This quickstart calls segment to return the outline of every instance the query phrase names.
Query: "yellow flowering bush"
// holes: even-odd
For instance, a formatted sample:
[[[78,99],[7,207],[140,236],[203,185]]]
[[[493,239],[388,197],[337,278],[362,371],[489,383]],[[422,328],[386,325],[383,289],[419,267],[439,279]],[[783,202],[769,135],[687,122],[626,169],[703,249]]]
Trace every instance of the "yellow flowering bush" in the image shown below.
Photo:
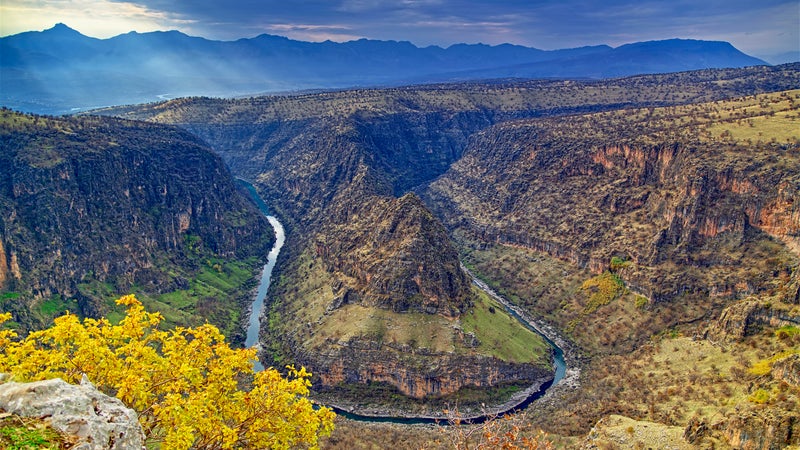
[[[139,413],[139,420],[150,442],[160,442],[162,449],[297,448],[317,448],[318,436],[331,434],[335,414],[326,407],[315,408],[308,398],[310,373],[288,366],[289,376],[285,378],[272,368],[254,374],[253,362],[256,358],[255,349],[232,349],[217,328],[208,324],[194,328],[177,328],[167,331],[157,329],[163,318],[159,313],[148,313],[132,294],[116,300],[118,304],[127,306],[127,314],[117,326],[104,319],[85,319],[81,322],[75,315],[67,314],[56,319],[52,327],[31,333],[20,341],[11,330],[0,330],[0,372],[11,373],[17,381],[32,381],[59,377],[70,383],[78,383],[84,373],[101,391],[115,396]],[[0,315],[0,323],[9,319],[8,315]]]

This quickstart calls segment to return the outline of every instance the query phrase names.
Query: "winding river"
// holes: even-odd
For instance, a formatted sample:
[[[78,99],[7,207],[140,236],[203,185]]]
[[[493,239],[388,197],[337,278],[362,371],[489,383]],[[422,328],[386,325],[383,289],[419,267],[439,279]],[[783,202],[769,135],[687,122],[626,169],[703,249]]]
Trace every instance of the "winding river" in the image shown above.
[[[285,231],[282,225],[277,218],[269,214],[268,208],[256,191],[252,184],[240,179],[239,183],[246,188],[250,195],[257,205],[259,209],[266,217],[275,232],[276,240],[271,250],[268,254],[267,261],[263,268],[255,299],[252,304],[248,325],[246,332],[245,347],[259,346],[258,340],[260,325],[260,318],[262,314],[264,303],[271,281],[271,275],[276,264],[277,258],[285,242]],[[265,369],[259,361],[255,361],[254,367],[257,372]]]
[[[536,400],[542,397],[549,389],[558,384],[564,379],[567,369],[563,349],[555,341],[559,339],[552,331],[541,329],[526,313],[503,298],[468,270],[462,266],[472,279],[473,283],[501,304],[508,312],[525,326],[540,335],[552,347],[555,371],[553,379],[540,385],[536,384],[522,391],[522,396],[516,396],[506,403],[494,409],[490,414],[465,418],[462,422],[481,423],[498,416],[519,411],[527,407]],[[264,306],[264,301],[271,282],[271,276],[281,249],[285,241],[285,230],[277,218],[269,214],[268,208],[251,184],[241,179],[239,181],[247,190],[275,231],[276,241],[268,256],[252,306],[246,334],[245,347],[258,346],[259,324]],[[353,420],[376,422],[387,422],[407,424],[440,424],[445,419],[441,417],[408,417],[365,415],[352,412],[333,406],[329,406],[338,414]],[[256,360],[254,370],[259,371],[265,368]]]

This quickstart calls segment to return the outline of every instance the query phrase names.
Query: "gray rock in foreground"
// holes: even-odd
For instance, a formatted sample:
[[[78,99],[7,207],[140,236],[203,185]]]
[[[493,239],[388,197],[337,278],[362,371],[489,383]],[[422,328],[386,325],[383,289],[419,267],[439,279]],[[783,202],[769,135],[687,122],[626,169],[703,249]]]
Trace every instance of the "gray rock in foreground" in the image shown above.
[[[139,450],[143,448],[144,434],[138,422],[137,415],[134,411],[126,407],[119,399],[103,394],[85,379],[80,385],[71,385],[60,379],[53,379],[43,381],[27,383],[8,382],[0,385],[0,409],[24,417],[34,417],[48,420],[53,428],[65,434],[76,436],[78,440],[72,450]]]

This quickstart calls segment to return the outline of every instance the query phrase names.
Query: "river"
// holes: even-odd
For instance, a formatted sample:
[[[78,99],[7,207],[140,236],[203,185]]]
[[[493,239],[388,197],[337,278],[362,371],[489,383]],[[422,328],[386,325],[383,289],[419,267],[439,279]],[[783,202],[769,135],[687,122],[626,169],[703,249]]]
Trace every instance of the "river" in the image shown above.
[[[258,286],[255,299],[252,304],[246,334],[245,347],[259,346],[258,340],[260,325],[260,319],[264,307],[264,303],[271,281],[271,276],[277,261],[277,258],[285,242],[285,231],[282,225],[277,218],[269,214],[268,208],[251,184],[243,180],[238,180],[240,184],[246,188],[251,196],[274,230],[276,239],[272,249],[268,254],[267,261],[262,270],[262,274]],[[254,370],[259,371],[264,370],[263,365],[258,361],[254,361]]]
[[[564,379],[567,369],[563,349],[555,341],[559,339],[551,331],[545,330],[523,311],[506,300],[468,270],[462,266],[472,279],[473,283],[501,304],[508,312],[525,326],[543,337],[553,349],[553,355],[555,372],[553,379],[540,385],[536,384],[523,391],[523,397],[515,397],[510,401],[493,409],[489,414],[474,417],[462,418],[462,422],[481,423],[498,416],[522,410],[541,397],[552,387],[557,385]],[[274,229],[276,237],[275,243],[268,255],[267,262],[264,266],[255,298],[252,305],[245,341],[245,347],[259,346],[258,338],[260,327],[260,319],[264,307],[264,303],[271,281],[271,276],[281,249],[285,241],[285,230],[276,217],[270,215],[267,207],[252,185],[244,180],[237,180],[244,186]],[[439,424],[447,420],[440,417],[403,417],[363,415],[332,406],[335,413],[354,420],[376,422],[388,422],[408,424]],[[264,369],[262,363],[256,361],[253,366],[257,372]]]

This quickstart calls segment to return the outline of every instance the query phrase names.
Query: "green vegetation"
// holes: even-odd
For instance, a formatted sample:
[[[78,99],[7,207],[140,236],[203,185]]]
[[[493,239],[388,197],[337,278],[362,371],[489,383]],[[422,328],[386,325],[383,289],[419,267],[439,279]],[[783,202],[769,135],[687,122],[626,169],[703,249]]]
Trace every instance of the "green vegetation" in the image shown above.
[[[155,296],[134,288],[134,290],[147,307],[164,314],[166,324],[171,325],[200,324],[207,321],[217,324],[224,335],[230,337],[239,330],[242,310],[246,307],[245,303],[249,300],[250,290],[254,285],[254,276],[260,266],[258,258],[253,257],[243,260],[225,260],[208,256],[198,263],[198,269],[192,274],[187,274],[189,288],[168,292]]]
[[[606,271],[598,275],[585,281],[580,289],[589,295],[588,301],[582,312],[585,315],[592,314],[601,306],[607,305],[612,301],[627,293],[624,282],[617,274],[609,271]]]
[[[752,364],[752,366],[748,369],[748,373],[758,376],[763,376],[770,375],[773,365],[777,362],[787,358],[792,355],[796,354],[800,354],[800,348],[790,348],[790,349],[779,352],[769,357],[758,360]]]
[[[21,294],[17,292],[9,291],[1,294],[0,295],[0,302],[2,302],[8,300],[13,300],[19,298]]]
[[[65,299],[59,294],[55,294],[50,298],[42,302],[38,307],[38,313],[44,318],[50,319],[59,315],[63,314],[68,311],[74,313],[79,311],[77,301],[73,299]]]
[[[240,320],[250,296],[261,263],[255,256],[243,259],[223,259],[211,255],[194,240],[186,239],[195,244],[185,267],[193,267],[194,271],[175,266],[170,262],[163,262],[164,270],[170,270],[169,278],[179,278],[185,280],[186,288],[170,290],[157,294],[142,286],[133,285],[131,289],[148,309],[163,313],[165,326],[197,326],[209,321],[218,324],[224,335],[230,338],[240,332]],[[124,317],[124,309],[114,302],[118,296],[117,287],[111,282],[101,282],[89,273],[77,287],[84,297],[96,300],[102,307],[101,311],[111,323],[116,324]],[[66,311],[80,313],[77,300],[56,295],[36,305],[34,313],[47,325]],[[20,295],[16,293],[5,293],[6,298],[16,299]]]
[[[775,330],[775,336],[779,339],[788,339],[800,335],[800,327],[792,325],[785,325]]]
[[[470,310],[461,317],[461,324],[464,331],[475,335],[480,343],[478,349],[482,353],[510,362],[531,362],[539,364],[549,360],[549,347],[539,335],[525,327],[515,318],[506,312],[503,307],[483,292],[479,292],[478,299]]]
[[[628,267],[632,265],[631,261],[626,260],[626,259],[615,256],[611,258],[609,267],[611,272],[616,272],[621,269]]]
[[[23,418],[16,415],[5,413],[0,413],[0,447],[7,450],[56,450],[62,448],[62,439],[61,435],[51,428],[42,419],[29,418]]]
[[[748,398],[749,401],[758,404],[763,404],[768,402],[770,398],[770,394],[766,390],[759,388],[754,391]]]

